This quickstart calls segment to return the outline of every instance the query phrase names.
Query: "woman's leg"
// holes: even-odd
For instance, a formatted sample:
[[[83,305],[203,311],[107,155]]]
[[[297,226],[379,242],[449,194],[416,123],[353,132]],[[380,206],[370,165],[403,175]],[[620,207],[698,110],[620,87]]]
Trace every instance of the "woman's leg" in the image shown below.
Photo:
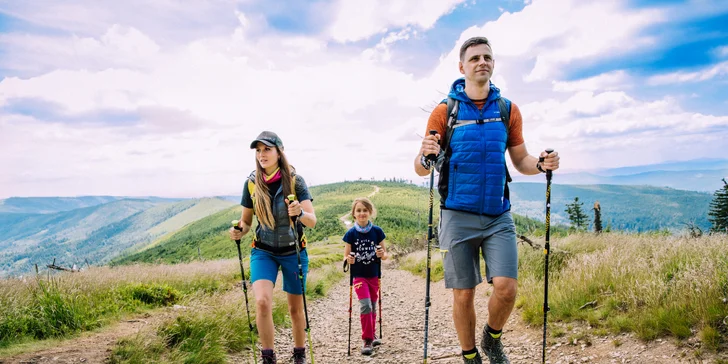
[[[292,325],[292,332],[294,340],[294,347],[305,347],[305,332],[306,322],[304,313],[303,296],[299,294],[294,294],[288,293],[287,296],[289,309],[289,313],[291,317]]]
[[[274,349],[274,327],[272,313],[272,297],[274,285],[272,281],[261,279],[253,282],[253,290],[255,295],[256,309],[256,321],[260,342],[263,349]]]
[[[294,339],[294,347],[304,347],[306,338],[305,330],[306,324],[303,299],[303,293],[298,268],[298,258],[297,254],[290,255],[278,258],[283,276],[283,289],[287,294],[289,308],[292,324],[292,331]],[[304,248],[300,254],[303,276],[303,283],[306,284],[308,271],[308,254]]]

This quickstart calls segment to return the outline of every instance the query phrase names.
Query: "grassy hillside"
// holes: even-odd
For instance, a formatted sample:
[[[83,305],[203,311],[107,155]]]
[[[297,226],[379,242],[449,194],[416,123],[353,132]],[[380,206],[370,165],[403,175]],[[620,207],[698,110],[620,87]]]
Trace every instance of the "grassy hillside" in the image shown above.
[[[339,242],[347,229],[340,219],[350,212],[353,199],[370,195],[380,188],[371,198],[378,211],[375,223],[383,228],[388,237],[388,242],[401,246],[410,246],[414,237],[422,237],[427,228],[429,191],[425,188],[403,183],[374,181],[370,182],[344,182],[311,187],[318,222],[315,228],[305,230],[310,242],[329,240]],[[242,207],[235,206],[194,222],[154,243],[153,247],[139,252],[126,254],[122,257],[115,260],[113,264],[128,264],[134,262],[157,262],[170,263],[185,262],[201,258],[208,259],[229,258],[238,256],[235,244],[229,239],[227,231],[230,226],[230,221],[240,217]],[[517,226],[520,233],[540,235],[536,230],[543,229],[543,223],[516,216]],[[251,243],[251,234],[245,236],[242,243],[244,256],[248,254]],[[436,226],[439,214],[438,200],[435,196],[434,217]],[[554,227],[554,233],[565,232],[565,228]]]
[[[558,184],[555,176],[555,182],[552,186],[552,222],[568,223],[568,216],[566,212],[566,204],[572,202],[576,196],[584,203],[583,207],[591,224],[593,220],[593,202],[600,201],[603,227],[610,225],[612,229],[639,232],[667,229],[672,230],[684,229],[686,223],[692,222],[705,229],[709,228],[710,224],[707,219],[707,212],[712,196],[706,193],[650,186],[586,185],[566,185]],[[513,183],[511,189],[514,213],[542,220],[544,216],[545,183]]]
[[[152,202],[141,200],[118,200],[107,204],[50,214],[29,214],[20,219],[15,218],[10,214],[0,214],[0,222],[4,227],[0,232],[0,248],[4,249],[29,245],[33,246],[44,240],[53,239],[59,241],[75,240],[84,238],[94,231],[106,225],[120,221],[130,216],[154,206]],[[11,224],[5,222],[11,220],[15,222]]]
[[[0,269],[8,273],[17,273],[31,270],[32,264],[46,265],[56,258],[59,265],[70,266],[74,264],[82,265],[87,259],[91,264],[103,264],[128,248],[141,248],[163,235],[230,205],[229,202],[217,199],[196,199],[172,203],[155,204],[148,201],[122,200],[99,206],[47,215],[30,215],[20,223],[16,223],[8,233],[27,234],[25,238],[14,241],[12,246],[15,250],[7,251],[0,255]]]

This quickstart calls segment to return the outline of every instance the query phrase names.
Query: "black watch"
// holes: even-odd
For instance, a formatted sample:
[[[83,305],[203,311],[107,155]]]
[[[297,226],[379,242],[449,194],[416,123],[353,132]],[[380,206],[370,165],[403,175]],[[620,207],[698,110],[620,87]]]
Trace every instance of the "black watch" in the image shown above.
[[[430,164],[426,156],[425,155],[421,155],[420,162],[421,166],[427,170],[431,169],[430,168]]]

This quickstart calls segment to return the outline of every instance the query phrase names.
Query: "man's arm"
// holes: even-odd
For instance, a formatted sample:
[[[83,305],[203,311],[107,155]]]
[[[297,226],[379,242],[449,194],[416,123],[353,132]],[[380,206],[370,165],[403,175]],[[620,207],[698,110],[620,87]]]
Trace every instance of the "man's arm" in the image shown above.
[[[440,151],[439,141],[441,140],[441,136],[444,135],[447,123],[447,105],[443,103],[435,107],[430,116],[428,121],[427,128],[425,132],[425,137],[422,141],[420,149],[414,160],[414,171],[420,176],[425,176],[431,172],[421,164],[421,156],[426,156],[431,154],[438,155]],[[434,130],[438,133],[434,135],[428,134],[430,130]]]
[[[512,146],[508,148],[509,155],[514,166],[519,172],[525,175],[534,175],[541,172],[538,168],[539,158],[532,156],[528,152],[524,142],[516,146]],[[540,154],[541,157],[545,157],[545,161],[540,165],[543,170],[556,170],[559,166],[559,159],[558,152],[553,152],[548,155],[545,151]]]

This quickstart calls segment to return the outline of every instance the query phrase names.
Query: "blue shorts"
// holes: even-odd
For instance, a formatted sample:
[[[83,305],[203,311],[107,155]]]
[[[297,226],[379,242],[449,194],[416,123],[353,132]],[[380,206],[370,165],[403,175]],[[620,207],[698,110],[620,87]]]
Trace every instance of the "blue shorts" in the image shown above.
[[[297,254],[292,254],[283,256],[275,255],[261,249],[253,248],[251,252],[250,262],[251,282],[254,282],[260,279],[272,281],[275,286],[279,269],[283,272],[283,291],[291,294],[302,295],[301,283],[298,277],[298,261]],[[303,249],[300,254],[305,286],[308,270],[308,257],[306,249]]]

